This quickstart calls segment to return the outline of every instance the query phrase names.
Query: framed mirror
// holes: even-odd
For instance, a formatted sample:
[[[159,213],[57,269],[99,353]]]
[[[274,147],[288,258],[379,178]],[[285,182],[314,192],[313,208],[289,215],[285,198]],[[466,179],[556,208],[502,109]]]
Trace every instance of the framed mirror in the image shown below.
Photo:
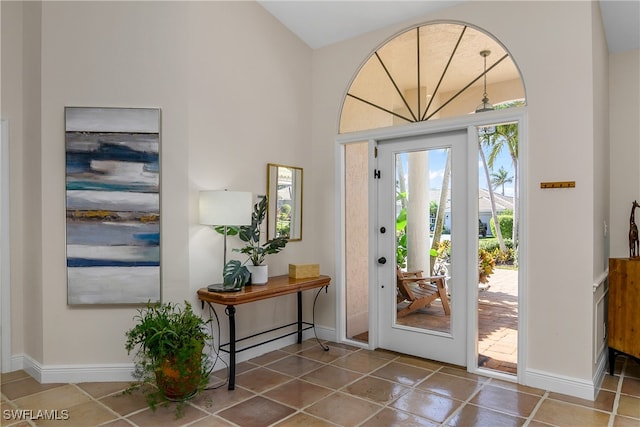
[[[267,193],[268,197],[267,226],[268,239],[283,236],[288,237],[290,241],[302,240],[302,205],[303,183],[303,169],[298,167],[269,163],[267,166]]]

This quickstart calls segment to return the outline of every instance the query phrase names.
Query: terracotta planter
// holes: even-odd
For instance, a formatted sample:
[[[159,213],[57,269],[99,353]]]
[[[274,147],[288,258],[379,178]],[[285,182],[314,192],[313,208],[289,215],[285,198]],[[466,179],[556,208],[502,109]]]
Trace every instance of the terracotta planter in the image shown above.
[[[182,372],[176,366],[175,356],[164,360],[160,368],[156,372],[156,383],[159,389],[168,400],[179,401],[188,399],[196,394],[201,380],[201,360],[202,346],[195,352],[192,358],[188,359],[185,364],[187,365]]]

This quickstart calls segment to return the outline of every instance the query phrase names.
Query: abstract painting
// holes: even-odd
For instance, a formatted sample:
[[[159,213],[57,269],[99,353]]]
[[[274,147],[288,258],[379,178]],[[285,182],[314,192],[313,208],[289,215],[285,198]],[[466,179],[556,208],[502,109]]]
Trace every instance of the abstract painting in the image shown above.
[[[67,300],[69,305],[98,304],[139,304],[160,301],[160,205],[159,180],[160,110],[143,108],[99,108],[65,107],[66,183],[66,246],[67,268]]]

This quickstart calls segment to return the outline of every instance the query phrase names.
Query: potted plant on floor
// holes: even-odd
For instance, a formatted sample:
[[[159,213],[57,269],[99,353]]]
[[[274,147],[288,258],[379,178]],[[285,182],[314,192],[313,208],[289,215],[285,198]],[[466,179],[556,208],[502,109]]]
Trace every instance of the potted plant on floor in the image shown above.
[[[283,250],[288,242],[286,237],[276,237],[261,244],[261,227],[266,215],[268,203],[266,195],[257,203],[254,206],[251,225],[239,227],[238,236],[242,241],[248,243],[242,248],[234,249],[234,251],[246,254],[250,263],[247,267],[251,274],[251,284],[265,284],[268,280],[268,266],[264,263],[266,255],[275,254]],[[225,279],[237,272],[238,268],[237,263],[235,267],[228,268],[225,265]]]
[[[135,369],[133,376],[138,382],[130,387],[127,392],[140,388],[146,394],[147,402],[153,411],[158,405],[177,401],[176,412],[177,417],[181,416],[184,402],[194,396],[205,388],[208,382],[209,367],[208,358],[203,351],[205,342],[212,338],[206,331],[206,327],[210,320],[205,320],[193,312],[190,304],[186,300],[183,307],[175,303],[153,304],[149,303],[146,307],[139,309],[134,319],[136,323],[133,328],[127,331],[125,347],[128,353],[134,352]]]

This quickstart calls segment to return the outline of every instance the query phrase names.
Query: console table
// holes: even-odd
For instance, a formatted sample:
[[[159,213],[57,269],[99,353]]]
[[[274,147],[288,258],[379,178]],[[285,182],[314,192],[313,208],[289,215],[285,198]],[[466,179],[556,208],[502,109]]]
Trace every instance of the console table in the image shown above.
[[[229,343],[221,344],[219,348],[230,355],[228,390],[235,389],[236,356],[238,352],[246,350],[292,335],[297,334],[297,342],[302,343],[302,332],[315,327],[315,323],[303,322],[302,317],[302,291],[319,288],[314,300],[314,310],[317,298],[321,290],[328,287],[330,283],[330,276],[321,276],[312,278],[296,279],[290,278],[288,275],[269,277],[267,284],[263,285],[245,286],[242,290],[235,292],[211,292],[204,288],[199,289],[197,293],[203,307],[206,302],[213,311],[212,303],[219,304],[226,306],[225,311],[229,320]],[[235,305],[244,304],[290,294],[297,293],[297,321],[239,339],[236,338],[235,314],[236,310]],[[261,342],[238,349],[237,344],[248,339],[296,325],[298,327],[295,331]],[[329,349],[322,346],[325,350]]]
[[[640,260],[625,258],[610,258],[609,263],[608,329],[609,364],[609,374],[614,376],[615,359],[618,354],[625,354],[633,358],[640,363],[640,315],[639,311],[640,297]]]

